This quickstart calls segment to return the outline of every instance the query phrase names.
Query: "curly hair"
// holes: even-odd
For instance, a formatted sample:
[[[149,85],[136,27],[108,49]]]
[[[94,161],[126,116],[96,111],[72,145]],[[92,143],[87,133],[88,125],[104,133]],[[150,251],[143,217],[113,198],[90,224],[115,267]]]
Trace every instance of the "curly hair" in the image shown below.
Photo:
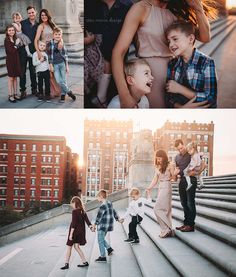
[[[156,168],[158,166],[157,163],[156,158],[158,157],[162,158],[162,161],[160,171],[161,173],[165,173],[169,163],[167,154],[166,153],[164,150],[158,150],[157,152],[156,150],[155,157],[155,164]]]
[[[15,31],[15,33],[13,37],[14,42],[14,44],[17,38],[16,35],[16,30],[14,26],[12,25],[8,25],[5,30],[6,38],[4,39],[9,40],[10,40],[10,38],[8,34],[8,29],[13,28]]]
[[[53,22],[52,17],[50,13],[47,9],[43,9],[40,11],[39,18],[39,24],[43,23],[42,18],[41,20],[42,13],[46,13],[45,14],[48,18],[48,23],[52,30],[57,27],[55,23]]]

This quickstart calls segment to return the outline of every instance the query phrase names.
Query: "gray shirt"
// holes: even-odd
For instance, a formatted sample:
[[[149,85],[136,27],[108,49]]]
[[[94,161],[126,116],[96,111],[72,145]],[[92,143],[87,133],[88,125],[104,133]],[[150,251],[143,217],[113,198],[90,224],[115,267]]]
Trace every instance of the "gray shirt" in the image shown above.
[[[184,175],[183,171],[189,164],[191,160],[191,156],[187,151],[184,155],[178,154],[175,159],[176,166],[180,169],[180,174],[182,178]]]

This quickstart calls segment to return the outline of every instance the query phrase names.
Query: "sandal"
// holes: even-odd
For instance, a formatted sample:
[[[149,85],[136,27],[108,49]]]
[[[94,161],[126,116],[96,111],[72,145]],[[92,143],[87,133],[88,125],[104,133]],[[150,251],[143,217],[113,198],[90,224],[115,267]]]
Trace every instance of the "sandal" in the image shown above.
[[[15,103],[16,101],[13,95],[10,95],[8,99],[11,103]]]
[[[14,94],[14,99],[17,100],[21,100],[21,97],[16,94]]]
[[[160,238],[166,238],[174,236],[174,234],[172,230],[171,229],[168,233],[159,235]]]

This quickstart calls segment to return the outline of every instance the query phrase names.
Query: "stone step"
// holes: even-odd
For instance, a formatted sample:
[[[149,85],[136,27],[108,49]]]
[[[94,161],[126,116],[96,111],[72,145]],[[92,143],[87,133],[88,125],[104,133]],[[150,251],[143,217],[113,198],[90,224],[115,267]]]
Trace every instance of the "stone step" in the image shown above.
[[[227,174],[227,175],[211,176],[207,176],[203,177],[203,179],[216,180],[225,180],[232,179],[236,179],[236,174]]]
[[[140,244],[135,244],[131,245],[133,253],[138,263],[142,273],[142,276],[146,277],[153,276],[180,276],[179,274],[168,261],[156,245],[151,241],[149,237],[142,229],[138,228],[138,233],[140,240]],[[128,237],[128,226],[130,218],[127,218],[123,224],[124,229],[127,237]],[[134,274],[129,276],[135,276]],[[141,224],[146,224],[145,222]],[[128,243],[124,242],[120,242],[123,243]]]
[[[145,217],[140,227],[145,231],[145,232],[161,251],[168,260],[176,269],[180,274],[181,276],[192,277],[199,276],[199,271],[201,271],[201,276],[209,277],[212,276],[227,276],[224,272],[217,268],[214,264],[204,257],[198,253],[191,247],[190,247],[184,242],[177,237],[175,237],[164,239],[159,238],[158,235],[161,230],[155,219],[153,211],[147,208]],[[187,235],[193,235],[192,234],[184,234]]]
[[[229,195],[217,194],[201,194],[197,192],[199,191],[196,191],[196,199],[212,199],[220,201],[229,202],[236,202],[236,196],[232,195],[234,196]],[[178,191],[172,191],[172,195],[179,195]]]
[[[203,189],[198,191],[199,194],[209,193],[220,194],[231,195],[235,195],[236,193],[236,189],[213,189],[209,188],[209,189],[204,187]],[[173,191],[178,191],[178,188],[174,187],[173,186]]]
[[[194,251],[200,255],[211,263],[218,267],[222,270],[227,274],[231,276],[236,276],[236,266],[235,262],[236,258],[236,252],[234,248],[224,243],[201,232],[197,230],[194,232],[188,233],[184,233],[180,231],[175,231],[175,236],[182,242],[186,244],[186,246],[190,247],[192,251]],[[147,215],[153,222],[157,226],[155,217],[153,211],[147,210]],[[174,226],[180,224],[174,218],[172,221]],[[198,268],[198,270],[201,270],[201,277],[203,274],[203,266]],[[214,276],[211,268],[211,272],[209,276]],[[186,260],[185,266],[187,262]],[[224,253],[224,255],[221,254]],[[219,275],[214,275],[217,276]]]
[[[135,257],[129,244],[123,242],[126,237],[123,228],[120,223],[115,223],[114,232],[110,232],[110,240],[111,246],[114,250],[114,254],[111,257],[111,276],[114,277],[127,277],[134,276],[141,277],[143,276],[140,270],[139,266]]]
[[[212,200],[206,199],[201,199],[195,198],[195,201],[197,205],[209,207],[214,208],[219,208],[219,209],[231,212],[236,212],[236,203],[229,203],[221,201]],[[172,199],[175,200],[180,201],[180,200],[179,196],[174,196],[173,194]]]
[[[236,184],[232,183],[222,184],[208,183],[204,182],[204,187],[200,190],[209,189],[217,189],[215,190],[222,189],[234,189],[236,188]],[[172,187],[177,188],[178,186],[178,184],[173,184]]]
[[[225,39],[233,32],[236,27],[236,20],[234,23],[227,27],[224,31],[219,33],[211,42],[203,45],[200,50],[204,53],[209,56],[212,56],[213,54],[216,50],[220,44],[222,44]]]
[[[0,78],[3,77],[7,76],[7,71],[6,66],[2,67],[0,69]]]
[[[236,186],[236,180],[232,178],[233,179],[225,180],[203,180],[203,183],[207,185],[210,184],[208,185],[212,184],[215,185],[219,185],[223,184],[221,185],[227,184],[225,185],[230,184],[232,184],[230,185],[235,184]]]
[[[223,223],[230,226],[236,227],[236,218],[235,213],[223,211],[218,209],[216,213],[216,209],[207,207],[200,206],[197,204],[196,203],[197,214],[198,214],[206,218]],[[180,202],[175,200],[172,200],[172,207],[182,210],[182,207]]]
[[[97,239],[95,239],[93,246],[92,253],[90,259],[86,277],[91,277],[98,276],[109,277],[111,276],[110,267],[110,257],[107,258],[107,262],[95,262],[95,258],[96,260],[100,255]],[[106,238],[107,239],[109,240],[109,232]],[[97,238],[97,233],[96,236]]]
[[[224,224],[219,222],[213,221],[209,219],[202,217],[198,212],[195,221],[195,228],[196,228],[201,231],[226,243],[234,247],[236,247],[236,228]],[[183,223],[184,217],[183,210],[180,210],[173,207],[172,210],[172,217],[179,221],[180,221],[178,226],[182,225]],[[151,203],[153,204],[147,205],[148,209],[153,209],[155,204]]]

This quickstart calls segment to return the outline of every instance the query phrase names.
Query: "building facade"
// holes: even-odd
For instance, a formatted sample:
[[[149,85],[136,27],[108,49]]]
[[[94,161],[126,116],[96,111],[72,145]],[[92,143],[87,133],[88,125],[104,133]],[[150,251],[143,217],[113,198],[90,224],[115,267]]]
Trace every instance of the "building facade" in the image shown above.
[[[100,121],[96,120],[88,120],[86,119],[84,123],[84,170],[82,186],[82,194],[86,196],[88,199],[96,196],[97,192],[101,189],[105,189],[109,191],[109,193],[117,191],[126,187],[126,178],[128,167],[130,152],[130,140],[132,139],[133,129],[133,125],[132,121],[121,121],[109,120],[111,121],[104,120]]]
[[[175,157],[178,152],[176,150],[174,144],[176,139],[182,139],[184,144],[186,144],[192,141],[197,142],[198,146],[198,152],[201,152],[204,159],[207,164],[207,168],[203,171],[203,176],[213,176],[213,154],[214,132],[214,123],[210,122],[209,124],[203,123],[198,123],[194,121],[193,123],[188,123],[185,121],[181,123],[167,121],[162,128],[156,130],[154,134],[154,150],[161,149],[166,151],[170,160],[174,160]]]
[[[64,137],[56,136],[41,136],[19,135],[10,135],[2,134],[0,137],[0,208],[7,206],[14,207],[15,210],[21,210],[32,207],[37,203],[42,207],[51,207],[60,203],[63,199],[64,187],[64,181],[66,161],[66,141]]]

